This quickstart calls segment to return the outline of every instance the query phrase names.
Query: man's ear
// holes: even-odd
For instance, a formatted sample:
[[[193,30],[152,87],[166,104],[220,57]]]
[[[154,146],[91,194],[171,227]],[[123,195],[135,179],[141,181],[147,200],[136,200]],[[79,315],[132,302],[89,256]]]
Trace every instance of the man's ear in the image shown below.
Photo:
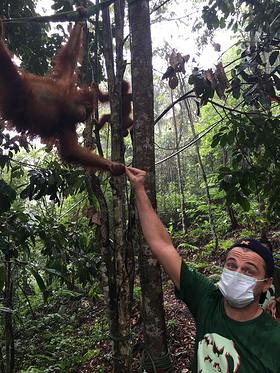
[[[273,278],[271,277],[269,278],[267,278],[264,282],[263,292],[265,292],[269,289],[272,284]]]

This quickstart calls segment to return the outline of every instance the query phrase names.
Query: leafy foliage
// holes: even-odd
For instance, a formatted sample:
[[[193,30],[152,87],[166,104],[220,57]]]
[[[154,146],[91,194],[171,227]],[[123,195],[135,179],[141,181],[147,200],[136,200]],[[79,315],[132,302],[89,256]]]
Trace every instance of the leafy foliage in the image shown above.
[[[39,306],[37,311],[41,316],[34,320],[27,316],[24,320],[24,324],[19,329],[18,334],[19,340],[18,344],[17,365],[22,372],[52,372],[61,371],[74,372],[85,363],[94,357],[100,355],[99,344],[108,339],[108,325],[106,321],[104,312],[100,313],[103,309],[99,310],[94,307],[91,300],[80,295],[72,298],[64,295],[53,299],[50,305],[44,307]]]
[[[237,0],[233,1],[219,0],[210,0],[207,6],[203,7],[202,17],[209,30],[227,27],[232,29],[237,33],[242,29],[246,36],[241,38],[238,44],[240,45],[239,58],[227,65],[229,66],[235,63],[235,67],[231,67],[231,88],[226,92],[232,94],[237,100],[241,95],[243,99],[242,102],[264,112],[271,109],[272,103],[280,101],[276,91],[280,89],[279,66],[278,62],[280,41],[279,37],[280,21],[278,15],[279,2],[273,0],[265,1]],[[204,92],[209,86],[215,89],[215,82],[209,73],[196,69],[190,77],[189,83],[194,85],[194,89],[198,97],[202,95],[201,102],[203,104],[208,101],[205,99],[213,97],[213,91]],[[223,93],[228,86],[224,84],[220,92],[216,91],[220,98],[224,98]]]
[[[63,169],[58,161],[49,162],[48,168],[42,169],[29,169],[29,183],[27,187],[21,191],[20,198],[27,198],[37,200],[44,196],[48,196],[50,200],[59,204],[61,199],[75,193],[83,191],[85,187],[83,173],[79,170],[67,169]]]
[[[242,37],[239,43],[239,57],[226,66],[231,66],[231,73],[230,86],[226,93],[236,100],[237,104],[233,109],[210,100],[217,108],[221,108],[228,112],[223,117],[223,125],[214,136],[212,140],[212,148],[219,146],[229,152],[228,165],[220,167],[218,179],[220,186],[226,193],[227,205],[239,203],[245,211],[249,211],[251,194],[255,194],[260,202],[266,203],[268,217],[273,220],[280,215],[278,198],[279,192],[278,182],[279,176],[279,122],[277,105],[280,101],[279,95],[280,81],[279,49],[280,45],[279,33],[280,21],[276,14],[277,1],[240,1],[228,2],[223,0],[211,1],[203,10],[203,18],[209,29],[221,27],[225,22],[228,28],[232,28],[237,32],[242,28],[247,38]],[[201,97],[201,103],[205,103],[204,91]],[[206,100],[213,97],[212,92]],[[241,7],[242,11],[238,13],[238,7]],[[207,79],[204,72],[203,79]]]
[[[46,61],[46,56],[50,58],[53,52],[52,45],[54,41],[47,46],[47,32],[50,26],[39,23],[25,23],[13,24],[5,24],[5,34],[7,37],[9,46],[23,62],[22,67],[35,73],[42,74],[46,72],[48,68],[48,58]],[[16,0],[14,1],[5,1],[0,3],[0,12],[3,18],[14,18],[29,17],[37,15],[35,9],[35,3],[32,1]],[[24,43],[20,42],[24,39]]]
[[[250,206],[248,200],[251,193],[254,193],[260,198],[268,200],[268,210],[269,214],[272,219],[279,215],[280,211],[278,198],[279,194],[279,173],[280,171],[278,161],[280,154],[280,120],[275,118],[267,118],[261,121],[259,117],[244,119],[240,126],[240,115],[230,114],[230,120],[226,126],[221,128],[217,134],[213,137],[212,146],[214,147],[218,145],[231,148],[231,167],[221,167],[219,171],[219,178],[221,188],[226,191],[228,204],[239,203],[244,209],[248,211]]]

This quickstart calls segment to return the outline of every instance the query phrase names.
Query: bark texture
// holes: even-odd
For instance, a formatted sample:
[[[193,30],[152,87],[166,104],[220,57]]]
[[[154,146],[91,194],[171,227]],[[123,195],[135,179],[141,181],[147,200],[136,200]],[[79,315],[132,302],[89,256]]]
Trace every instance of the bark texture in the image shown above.
[[[143,169],[147,171],[146,185],[146,189],[154,207],[156,207],[155,182],[154,126],[153,86],[152,65],[152,50],[150,26],[149,5],[149,1],[145,0],[143,1],[129,1],[129,19],[131,39],[131,58],[132,76],[133,110],[134,124],[133,128],[134,160],[134,166]],[[158,261],[153,257],[149,248],[140,233],[138,239],[140,244],[139,257],[139,266],[142,296],[142,313],[144,325],[144,353],[142,367],[142,371],[151,372],[165,372],[172,371],[172,365],[168,353],[162,291],[160,267]]]
[[[116,298],[111,335],[113,343],[113,371],[117,373],[122,372],[129,372],[130,368],[131,347],[130,338],[130,305],[131,293],[130,274],[133,270],[133,261],[128,259],[132,257],[128,251],[128,247],[126,239],[126,223],[127,219],[126,202],[126,197],[125,193],[126,189],[125,176],[120,177],[113,177],[111,181],[113,209],[112,213],[113,221],[112,232],[113,230],[113,244]],[[103,32],[104,52],[106,67],[108,78],[108,86],[110,94],[111,120],[111,159],[124,163],[124,148],[122,134],[122,114],[121,90],[124,68],[124,64],[122,51],[123,45],[124,7],[124,0],[116,0],[114,4],[116,55],[116,65],[114,65],[114,60],[113,45],[109,9],[103,10]]]

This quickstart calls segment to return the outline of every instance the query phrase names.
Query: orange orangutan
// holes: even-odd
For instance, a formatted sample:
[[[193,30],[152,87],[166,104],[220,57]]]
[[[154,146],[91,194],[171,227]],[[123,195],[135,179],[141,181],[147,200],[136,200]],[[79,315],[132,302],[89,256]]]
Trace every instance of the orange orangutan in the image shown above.
[[[129,131],[131,131],[133,126],[133,120],[130,116],[132,111],[132,94],[130,91],[130,86],[128,82],[124,80],[122,82],[122,122],[123,124],[122,133],[124,137],[128,135]],[[110,123],[111,121],[111,114],[104,114],[100,119],[96,126],[96,129],[99,130],[106,124],[104,123]],[[103,93],[103,92],[99,90],[98,93],[98,100],[103,103],[105,102],[109,102],[109,94],[107,93]]]
[[[48,75],[41,77],[21,70],[12,62],[10,53],[3,41],[3,26],[0,20],[0,115],[9,125],[15,127],[18,132],[39,136],[44,140],[56,139],[62,159],[68,162],[111,172],[112,175],[120,175],[125,172],[125,167],[120,163],[105,159],[79,145],[76,130],[77,123],[86,121],[96,108],[98,103],[98,89],[95,85],[80,88],[77,84],[77,64],[82,62],[83,48],[83,23],[76,23],[72,30],[67,43],[60,48],[53,60],[53,69]]]

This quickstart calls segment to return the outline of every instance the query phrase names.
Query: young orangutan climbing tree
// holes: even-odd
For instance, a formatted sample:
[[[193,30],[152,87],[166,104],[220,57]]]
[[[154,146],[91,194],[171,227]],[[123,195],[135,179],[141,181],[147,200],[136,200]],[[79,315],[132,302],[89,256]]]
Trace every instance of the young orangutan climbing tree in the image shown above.
[[[127,136],[133,125],[133,120],[130,116],[132,111],[132,94],[130,91],[130,86],[128,82],[124,80],[122,83],[122,124],[123,122],[122,134],[124,137]],[[96,124],[96,129],[99,130],[106,124],[104,123],[109,123],[110,125],[111,119],[111,114],[104,114],[100,119],[97,125]],[[105,102],[109,102],[109,95],[108,93],[104,93],[99,90],[98,91],[98,100],[103,103]]]

